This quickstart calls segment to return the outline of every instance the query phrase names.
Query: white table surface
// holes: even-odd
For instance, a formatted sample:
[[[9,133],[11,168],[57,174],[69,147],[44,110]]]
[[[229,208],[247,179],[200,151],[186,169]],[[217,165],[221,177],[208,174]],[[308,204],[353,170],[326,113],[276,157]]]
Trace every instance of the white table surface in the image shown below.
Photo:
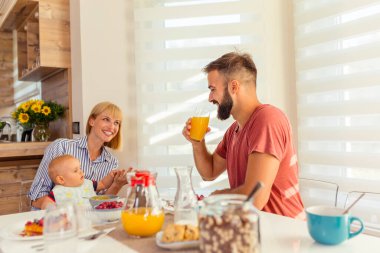
[[[262,253],[312,253],[316,252],[331,253],[355,253],[380,252],[380,238],[362,234],[339,245],[335,246],[327,246],[316,243],[308,234],[306,222],[268,213],[261,212],[260,215]],[[87,252],[98,253],[110,252],[114,253],[121,252],[125,253],[132,252],[142,252],[146,253],[153,252],[174,252],[162,250],[155,246],[155,237],[141,239],[129,238],[123,230],[121,224],[117,224],[115,229],[109,235],[87,243],[93,245],[85,245],[77,252]],[[30,212],[7,215],[0,216],[0,230],[8,226],[17,222],[29,220],[43,215],[42,211]],[[13,252],[36,252],[29,247],[38,242],[13,241],[0,239],[0,248],[4,253]],[[186,251],[176,251],[179,252],[198,252],[198,250],[188,250]],[[168,220],[173,219],[170,216]],[[141,244],[140,242],[135,240],[141,240]]]

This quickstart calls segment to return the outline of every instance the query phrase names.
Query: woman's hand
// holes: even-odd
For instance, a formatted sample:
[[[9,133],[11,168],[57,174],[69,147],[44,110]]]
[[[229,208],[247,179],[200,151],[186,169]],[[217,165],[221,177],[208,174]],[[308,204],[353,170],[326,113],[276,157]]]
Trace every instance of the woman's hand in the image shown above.
[[[112,173],[113,179],[111,186],[107,189],[106,194],[117,194],[123,186],[127,184],[127,173],[132,171],[132,168],[127,168],[129,169],[117,169],[113,170],[110,174]]]
[[[125,186],[123,185],[127,184],[127,176],[126,178],[127,171],[122,169],[120,170],[118,170],[114,172],[114,177],[113,184],[114,184],[120,187]]]

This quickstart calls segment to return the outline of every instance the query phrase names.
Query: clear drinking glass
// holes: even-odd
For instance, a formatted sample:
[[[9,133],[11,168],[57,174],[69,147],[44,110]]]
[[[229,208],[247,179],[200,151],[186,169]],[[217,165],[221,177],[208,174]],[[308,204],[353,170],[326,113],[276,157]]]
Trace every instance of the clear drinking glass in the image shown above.
[[[191,165],[187,167],[179,167],[175,168],[177,179],[177,189],[174,204],[174,224],[186,224],[196,226],[198,226],[198,201],[195,193],[193,188],[191,176],[192,169]]]
[[[204,137],[207,131],[209,123],[210,113],[209,107],[197,107],[197,108],[194,114],[191,119],[190,138],[197,141],[201,141]]]
[[[46,211],[44,219],[44,226],[43,235],[45,247],[46,251],[50,253],[71,252],[77,252],[77,219],[75,210],[73,204],[67,202],[66,204],[54,206],[50,206]]]

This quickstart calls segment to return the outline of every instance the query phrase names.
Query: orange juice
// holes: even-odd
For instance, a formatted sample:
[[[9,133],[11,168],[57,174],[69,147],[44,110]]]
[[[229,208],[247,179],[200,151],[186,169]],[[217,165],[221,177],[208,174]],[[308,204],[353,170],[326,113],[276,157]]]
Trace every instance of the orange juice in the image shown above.
[[[138,207],[140,208],[135,208],[128,210],[122,210],[121,218],[124,229],[128,234],[138,236],[151,236],[158,232],[161,228],[164,222],[164,212],[160,210],[156,213],[152,213],[152,208]]]
[[[191,121],[190,138],[194,140],[200,141],[203,139],[208,127],[209,121],[209,117],[192,117]]]

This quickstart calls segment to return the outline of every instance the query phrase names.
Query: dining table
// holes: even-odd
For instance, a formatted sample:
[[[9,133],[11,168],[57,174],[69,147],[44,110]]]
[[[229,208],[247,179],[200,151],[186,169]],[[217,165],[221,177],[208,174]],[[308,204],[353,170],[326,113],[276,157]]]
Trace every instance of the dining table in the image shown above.
[[[300,220],[264,212],[259,212],[260,220],[261,248],[261,253],[345,253],[380,252],[380,238],[371,235],[361,234],[338,245],[333,246],[323,245],[316,242],[309,235],[306,221]],[[124,230],[120,221],[103,227],[98,227],[98,229],[112,230],[105,236],[100,237],[94,240],[86,241],[82,240],[78,245],[77,249],[77,253],[87,252],[96,253],[138,252],[147,253],[178,252],[193,253],[200,252],[199,248],[170,250],[161,248],[157,245],[155,236],[140,238],[129,236]],[[13,240],[12,238],[0,237],[0,252],[6,253],[21,252],[44,252],[33,247],[34,244],[43,243],[43,240]],[[0,223],[1,235],[14,224],[25,222],[30,219],[42,217],[45,211],[32,211],[0,216]],[[173,214],[166,213],[164,227],[173,222]]]

